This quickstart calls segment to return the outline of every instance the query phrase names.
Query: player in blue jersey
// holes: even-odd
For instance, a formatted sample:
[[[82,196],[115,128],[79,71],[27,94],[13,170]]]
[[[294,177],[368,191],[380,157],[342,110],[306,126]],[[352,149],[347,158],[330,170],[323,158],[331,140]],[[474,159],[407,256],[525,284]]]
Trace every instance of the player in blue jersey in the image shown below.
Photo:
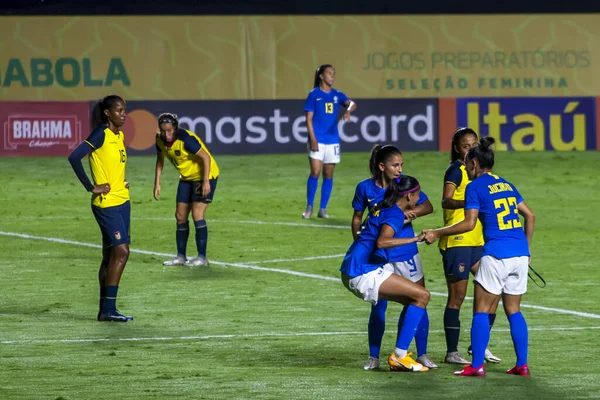
[[[424,231],[427,243],[432,243],[440,237],[460,234],[474,230],[478,218],[482,225],[484,238],[483,254],[475,278],[474,312],[471,330],[471,339],[473,354],[472,363],[460,371],[456,371],[454,375],[469,376],[485,376],[484,357],[490,336],[488,311],[500,295],[510,326],[510,330],[516,354],[516,365],[506,373],[524,376],[531,375],[527,364],[528,342],[528,330],[526,322],[520,310],[521,297],[527,290],[528,268],[530,257],[530,246],[534,230],[535,216],[513,184],[492,173],[494,162],[494,153],[490,146],[495,142],[490,136],[480,139],[480,144],[468,151],[465,160],[465,166],[470,182],[466,187],[464,220],[446,227],[428,231]],[[524,217],[524,226],[522,226],[519,214]]]
[[[119,283],[129,257],[130,229],[130,204],[129,185],[125,178],[127,156],[124,141],[124,134],[120,129],[124,124],[126,117],[126,102],[119,96],[109,95],[95,104],[92,113],[92,131],[88,138],[71,153],[68,159],[79,180],[87,191],[92,193],[91,208],[102,233],[102,259],[98,274],[100,290],[100,303],[97,321],[108,321],[127,322],[134,318],[119,313],[116,308],[116,302]],[[83,167],[81,160],[88,155],[93,184],[91,183]]]
[[[369,163],[369,167],[372,177],[360,182],[357,186],[352,204],[354,211],[352,222],[352,234],[355,239],[359,232],[365,210],[371,211],[376,204],[382,201],[390,182],[402,175],[403,157],[399,149],[391,145],[377,145],[372,149]],[[381,345],[385,329],[385,315],[387,308],[387,301],[381,301],[372,306],[368,325],[369,357],[364,367],[365,370],[371,370],[378,369],[380,364],[379,357]],[[397,273],[423,286],[425,281],[420,257],[416,245],[412,246],[403,246],[400,256],[396,257],[394,251],[386,261],[393,267],[391,271]],[[405,210],[406,224],[400,229],[395,230],[394,237],[415,237],[411,221],[416,218],[433,212],[433,206],[424,192],[420,191],[416,206],[411,210]],[[430,368],[438,368],[427,355],[427,347],[429,327],[429,319],[426,310],[420,322],[415,338],[417,349],[418,362]],[[409,269],[405,268],[410,260],[404,256],[403,252],[414,252],[410,258],[413,265]],[[414,268],[413,272],[407,271]]]
[[[358,297],[374,305],[381,301],[388,300],[395,301],[405,305],[406,310],[397,339],[395,349],[388,359],[391,370],[415,371],[428,371],[427,367],[413,360],[407,350],[410,343],[424,314],[430,295],[425,288],[393,272],[394,267],[386,265],[385,256],[381,251],[412,244],[421,240],[423,236],[394,238],[394,233],[403,229],[407,212],[414,209],[419,198],[420,186],[416,179],[408,176],[402,176],[391,181],[382,201],[374,207],[362,229],[346,254],[340,269],[344,286]]]
[[[305,220],[313,215],[313,205],[318,185],[319,175],[323,175],[320,206],[318,217],[323,218],[329,218],[326,209],[332,190],[335,165],[340,162],[340,139],[338,131],[338,113],[341,104],[346,110],[341,119],[349,121],[351,112],[356,109],[357,105],[342,92],[333,88],[335,77],[335,70],[332,65],[324,64],[316,70],[313,90],[309,93],[304,106],[308,136],[310,172],[307,182],[307,206],[302,216]]]

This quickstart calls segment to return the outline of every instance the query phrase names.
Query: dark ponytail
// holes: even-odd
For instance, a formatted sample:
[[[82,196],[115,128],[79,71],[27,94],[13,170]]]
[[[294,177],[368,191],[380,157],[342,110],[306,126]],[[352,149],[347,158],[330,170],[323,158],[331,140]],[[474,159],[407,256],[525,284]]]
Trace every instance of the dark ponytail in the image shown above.
[[[460,153],[455,149],[460,146],[460,142],[465,135],[471,134],[478,138],[478,136],[474,130],[470,128],[466,127],[459,127],[454,133],[452,137],[451,148],[451,163],[459,159]]]
[[[494,165],[494,152],[491,146],[495,143],[495,139],[492,137],[482,137],[479,142],[479,146],[474,147],[469,150],[466,157],[473,160],[477,160],[480,168],[485,169],[491,170]]]
[[[413,177],[405,175],[391,180],[384,196],[384,199],[376,205],[372,210],[375,211],[390,207],[396,204],[404,196],[419,189],[420,185],[417,179]]]
[[[97,102],[94,106],[92,110],[91,117],[91,126],[92,130],[97,128],[102,125],[108,123],[107,118],[103,111],[110,110],[117,101],[120,101],[124,103],[123,99],[117,95],[108,95]]]
[[[313,88],[317,88],[320,87],[321,79],[320,75],[324,73],[327,68],[332,68],[334,67],[330,64],[324,64],[317,68],[317,69],[315,73],[314,82]]]
[[[370,155],[369,164],[369,169],[372,177],[378,179],[382,172],[378,167],[379,164],[387,162],[389,158],[395,155],[402,155],[399,149],[392,145],[386,145],[382,146],[378,144],[372,148]]]

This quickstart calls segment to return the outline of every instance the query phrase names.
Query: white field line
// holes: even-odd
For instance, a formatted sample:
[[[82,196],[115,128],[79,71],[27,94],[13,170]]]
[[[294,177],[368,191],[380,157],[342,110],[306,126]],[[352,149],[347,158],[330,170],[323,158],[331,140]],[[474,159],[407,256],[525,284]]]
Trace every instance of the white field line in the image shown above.
[[[270,260],[256,261],[246,261],[245,264],[254,264],[275,263],[290,262],[303,261],[307,261],[324,259],[341,258],[345,257],[345,253],[341,254],[318,256],[299,258],[275,259]]]
[[[279,333],[232,334],[186,336],[144,337],[116,338],[83,338],[61,339],[36,339],[6,340],[0,341],[0,344],[5,345],[50,344],[109,342],[137,342],[166,341],[180,341],[222,339],[241,339],[256,338],[260,339],[269,338],[305,337],[326,336],[361,335],[367,335],[367,332],[301,332]],[[575,331],[596,330],[600,329],[600,326],[591,326],[589,327],[530,327],[528,331]],[[510,332],[510,329],[504,328],[494,328],[493,332]],[[445,332],[442,330],[430,330],[429,333],[439,334]],[[395,333],[395,331],[389,331],[389,333]],[[464,332],[470,331],[465,328]]]
[[[291,226],[298,227],[319,228],[342,229],[346,229],[350,230],[350,225],[336,225],[318,224],[286,222],[251,220],[237,220],[215,219],[207,219],[207,223],[223,223],[265,225],[270,225]],[[88,218],[92,221],[92,217],[88,215],[72,215],[70,216],[2,216],[0,219],[15,219],[38,220],[67,220],[75,218]],[[131,220],[162,221],[169,221],[176,222],[173,217],[168,218],[166,217],[132,217]]]
[[[239,263],[232,263],[216,261],[211,261],[211,264],[225,266],[271,272],[275,272],[297,276],[339,282],[341,278],[306,273],[285,269],[261,267],[262,266]],[[0,235],[29,239],[48,241],[58,243],[75,245],[96,248],[101,248],[101,246],[96,244],[67,240],[58,238],[37,236],[13,232],[0,231]],[[600,319],[600,314],[589,313],[572,310],[525,304],[521,303],[521,307],[553,312],[562,314],[566,314],[595,319]],[[131,253],[135,253],[165,257],[172,257],[172,254],[162,253],[136,249],[130,249]],[[431,291],[431,295],[438,296],[447,297],[446,293],[435,292]],[[472,300],[472,296],[465,299]]]

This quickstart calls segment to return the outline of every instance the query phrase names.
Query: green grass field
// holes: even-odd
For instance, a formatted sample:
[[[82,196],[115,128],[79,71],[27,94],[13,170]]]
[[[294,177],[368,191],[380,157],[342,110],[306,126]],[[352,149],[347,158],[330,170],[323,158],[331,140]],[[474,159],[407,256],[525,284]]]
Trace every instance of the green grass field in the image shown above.
[[[508,376],[503,372],[514,365],[514,353],[506,319],[499,314],[489,347],[504,360],[499,366],[488,366],[488,377],[479,379],[453,377],[454,366],[443,365],[437,370],[419,374],[362,371],[368,352],[366,333],[369,305],[352,296],[339,282],[338,266],[351,241],[351,202],[355,185],[367,176],[367,154],[344,154],[335,176],[329,220],[302,220],[308,164],[305,155],[216,157],[222,171],[214,202],[208,209],[210,268],[163,267],[161,262],[174,253],[174,204],[177,174],[168,164],[163,177],[161,202],[152,199],[154,157],[130,157],[128,170],[132,199],[132,253],[120,286],[119,309],[135,317],[133,323],[97,323],[97,269],[100,259],[100,234],[89,207],[89,198],[64,158],[0,159],[0,275],[0,399],[383,399],[404,397],[462,399],[600,399],[600,303],[597,247],[600,239],[600,187],[596,184],[600,153],[498,153],[495,172],[515,183],[537,216],[531,264],[547,278],[548,286],[543,290],[530,283],[523,310],[530,328],[530,378]],[[417,176],[436,209],[434,214],[415,221],[415,229],[439,227],[441,220],[440,197],[447,154],[406,152],[404,173]],[[433,293],[429,308],[431,323],[428,352],[435,362],[443,359],[445,348],[442,320],[445,286],[437,247],[421,245],[428,287]],[[382,356],[393,350],[399,305],[390,306]],[[462,315],[461,351],[467,353],[472,301],[466,301]]]

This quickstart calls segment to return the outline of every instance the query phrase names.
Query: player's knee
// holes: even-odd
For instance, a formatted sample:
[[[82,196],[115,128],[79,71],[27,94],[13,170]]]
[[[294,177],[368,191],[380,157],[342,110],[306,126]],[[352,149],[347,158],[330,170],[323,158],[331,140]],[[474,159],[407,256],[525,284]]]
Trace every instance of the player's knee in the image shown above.
[[[116,264],[125,265],[129,257],[130,251],[129,247],[127,244],[123,244],[116,247],[115,252],[116,252],[115,257]]]
[[[460,309],[464,301],[466,296],[465,293],[453,293],[451,292],[448,299],[447,306],[449,308]]]
[[[430,293],[427,289],[423,288],[422,288],[419,292],[415,299],[416,302],[418,306],[425,308],[429,302],[430,298]]]

